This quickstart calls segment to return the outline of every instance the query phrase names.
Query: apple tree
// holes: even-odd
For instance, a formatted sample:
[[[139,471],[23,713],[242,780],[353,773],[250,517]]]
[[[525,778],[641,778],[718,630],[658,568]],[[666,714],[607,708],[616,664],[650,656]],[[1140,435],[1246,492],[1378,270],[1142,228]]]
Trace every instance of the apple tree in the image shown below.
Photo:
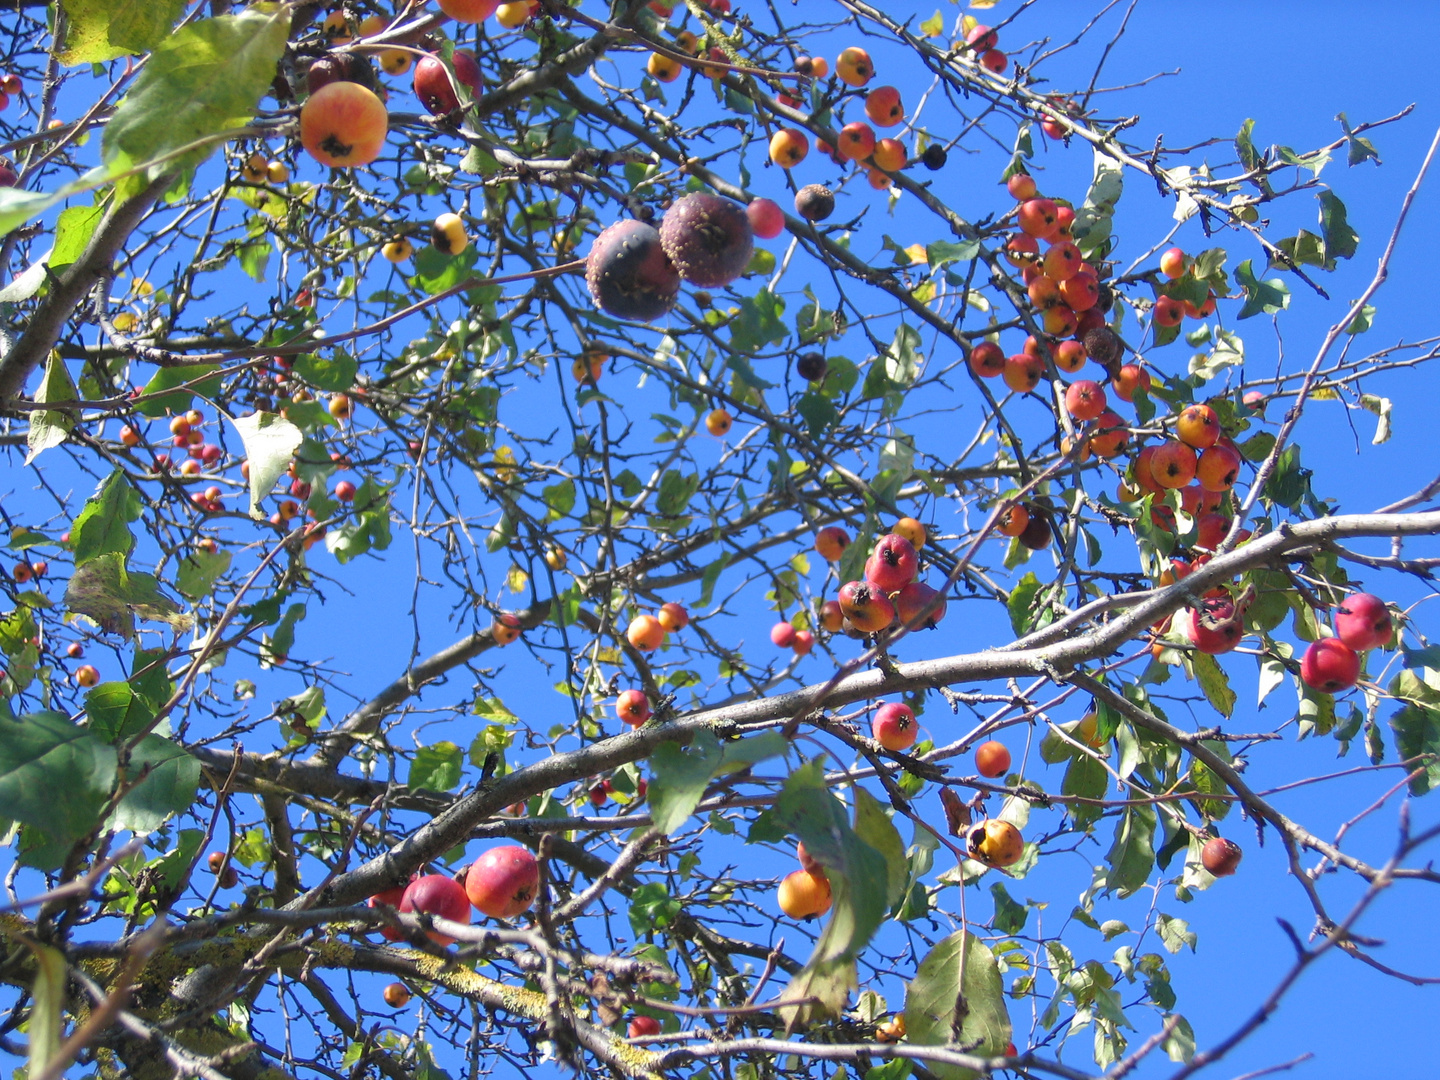
[[[5,5],[0,406],[7,553],[0,610],[0,813],[7,840],[1,1047],[37,1077],[459,1077],[556,1067],[626,1077],[1090,1075],[1120,1063],[1187,1075],[1221,1060],[1323,955],[1423,982],[1355,930],[1375,896],[1434,885],[1418,799],[1440,780],[1440,660],[1417,606],[1433,594],[1440,483],[1418,459],[1404,498],[1380,508],[1340,506],[1306,439],[1389,438],[1393,376],[1428,374],[1432,345],[1370,341],[1375,307],[1423,170],[1383,236],[1359,237],[1346,211],[1402,117],[1343,118],[1324,146],[1270,145],[1252,123],[1196,147],[1168,146],[1139,86],[1106,90],[1099,73],[1125,26],[1107,7],[1066,41],[1050,40],[1025,4],[908,17],[866,2],[357,0],[345,3],[29,0]],[[1187,917],[1214,889],[1258,890],[1263,850],[1278,851],[1314,922],[1292,930],[1294,967],[1235,1031],[1203,1030],[1171,985],[1172,966],[1201,963]],[[1295,744],[1329,746],[1363,790],[1345,815],[1393,817],[1385,845],[1322,833],[1275,793],[1323,781]],[[1353,301],[1320,304],[1363,249],[1378,267]],[[1297,297],[1324,320],[1289,330],[1306,348],[1276,348]]]

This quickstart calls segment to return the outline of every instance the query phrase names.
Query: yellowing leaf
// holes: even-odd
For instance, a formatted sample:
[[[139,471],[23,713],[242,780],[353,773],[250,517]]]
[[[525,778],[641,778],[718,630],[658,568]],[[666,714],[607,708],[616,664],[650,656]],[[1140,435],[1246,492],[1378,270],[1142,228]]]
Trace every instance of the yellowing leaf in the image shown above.
[[[529,574],[521,567],[512,564],[507,573],[506,583],[510,592],[518,594],[525,590],[529,581]]]

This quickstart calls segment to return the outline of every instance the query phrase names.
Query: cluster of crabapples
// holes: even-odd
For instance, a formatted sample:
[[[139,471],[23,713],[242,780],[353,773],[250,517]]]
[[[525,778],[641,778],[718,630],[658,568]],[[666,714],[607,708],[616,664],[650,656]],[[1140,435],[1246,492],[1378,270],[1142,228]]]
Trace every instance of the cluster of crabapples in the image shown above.
[[[244,459],[230,459],[221,445],[207,437],[209,422],[201,410],[192,409],[168,418],[168,437],[156,442],[143,428],[128,423],[119,429],[118,441],[126,450],[150,449],[154,471],[186,483],[203,483],[207,477],[223,479],[223,473],[233,465],[241,488],[249,482],[249,461]],[[289,529],[301,517],[315,518],[314,511],[305,504],[312,494],[312,485],[301,477],[298,466],[292,459],[281,481],[281,496],[269,520],[273,526]],[[225,490],[216,482],[190,494],[190,501],[197,511],[209,514],[223,513]],[[352,416],[354,404],[349,395],[337,393],[330,395],[325,407],[332,417],[342,422]],[[358,488],[350,479],[337,479],[330,494],[341,504],[354,501]],[[289,382],[290,359],[276,356],[269,374],[277,388]],[[325,526],[310,525],[302,542],[307,550],[326,536]],[[311,393],[302,387],[295,390],[290,400],[297,403],[313,400]],[[334,453],[330,459],[339,472],[350,466],[342,454]],[[200,550],[215,551],[215,540],[206,537],[196,543]],[[169,450],[158,449],[168,441]]]
[[[892,175],[911,164],[906,145],[897,138],[877,135],[876,129],[891,129],[905,121],[905,111],[899,89],[889,84],[865,90],[875,77],[875,67],[867,50],[849,46],[838,55],[834,68],[836,81],[859,92],[866,118],[841,124],[832,141],[816,136],[816,150],[836,165],[851,163],[865,170],[868,184],[879,191],[890,186]],[[990,72],[1003,73],[1008,67],[1008,56],[998,48],[998,32],[967,17],[964,51]],[[810,136],[799,127],[783,126],[772,134],[769,145],[770,162],[787,171],[800,164],[810,153]],[[820,184],[804,186],[794,199],[797,213],[812,221],[824,220],[834,209],[833,195]],[[825,79],[831,68],[824,58],[803,56],[795,62],[796,72],[814,79]],[[931,170],[942,168],[948,158],[943,146],[931,143],[917,159]],[[795,94],[781,89],[775,98],[780,106],[798,113],[803,107],[802,100]],[[844,101],[847,93],[825,95],[824,110]]]
[[[832,632],[842,630],[859,636],[881,634],[898,623],[908,629],[933,628],[946,616],[947,603],[944,594],[919,580],[919,552],[926,540],[925,526],[911,517],[898,520],[893,531],[880,538],[864,565],[863,578],[842,584],[835,601],[827,601],[820,610],[821,625]],[[829,562],[838,562],[851,541],[847,532],[839,526],[827,526],[816,533],[815,550]]]

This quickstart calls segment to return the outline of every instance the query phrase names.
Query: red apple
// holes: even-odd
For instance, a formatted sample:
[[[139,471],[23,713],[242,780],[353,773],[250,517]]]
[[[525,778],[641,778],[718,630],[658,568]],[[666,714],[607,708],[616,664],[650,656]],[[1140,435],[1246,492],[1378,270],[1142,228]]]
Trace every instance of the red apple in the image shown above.
[[[1333,694],[1353,687],[1358,680],[1360,669],[1360,658],[1356,651],[1339,638],[1324,638],[1311,643],[1301,660],[1301,678],[1310,688]]]
[[[872,723],[872,731],[875,738],[885,749],[893,751],[904,751],[914,744],[919,734],[913,711],[902,703],[886,703],[877,710]]]
[[[521,914],[531,906],[539,890],[539,865],[533,853],[527,848],[514,845],[490,849],[467,869],[464,892],[475,908],[494,918],[511,918]]]
[[[1363,651],[1387,644],[1392,639],[1393,629],[1390,613],[1383,600],[1373,594],[1357,593],[1347,598],[1336,611],[1334,622],[1336,633],[1340,640],[1356,651]]]
[[[407,886],[400,901],[399,910],[403,913],[427,913],[459,923],[469,923],[471,919],[470,906],[465,890],[452,878],[445,875],[431,874],[418,878]],[[455,938],[430,930],[427,935],[438,944],[450,945]]]

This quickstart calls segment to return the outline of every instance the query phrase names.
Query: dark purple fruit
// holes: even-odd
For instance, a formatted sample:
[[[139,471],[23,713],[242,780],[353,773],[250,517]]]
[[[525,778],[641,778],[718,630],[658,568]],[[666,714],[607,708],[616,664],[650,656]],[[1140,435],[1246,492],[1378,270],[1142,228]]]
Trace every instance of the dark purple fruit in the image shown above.
[[[1105,282],[1099,282],[1097,290],[1097,300],[1094,306],[1096,310],[1103,314],[1107,313],[1112,309],[1115,297],[1113,288]]]
[[[1026,547],[1032,550],[1040,550],[1049,546],[1052,539],[1052,530],[1047,517],[1043,511],[1037,507],[1031,506],[1026,508],[1031,513],[1027,524],[1019,536],[1020,542]]]
[[[833,213],[835,206],[835,197],[829,189],[820,184],[809,184],[797,191],[794,202],[796,211],[801,217],[811,221],[823,221]]]
[[[0,187],[15,187],[18,183],[18,174],[10,162],[6,161],[0,160]]]
[[[948,154],[944,147],[935,143],[927,146],[921,157],[921,161],[930,171],[937,171],[945,166],[948,160]]]
[[[355,82],[373,91],[378,90],[378,83],[373,66],[364,57],[354,54],[328,54],[314,61],[307,70],[306,79],[308,92],[312,94],[327,84],[338,81]]]
[[[1083,341],[1089,357],[1109,372],[1113,378],[1118,371],[1123,352],[1123,348],[1119,338],[1107,325],[1093,328],[1085,333]]]
[[[664,251],[682,278],[695,285],[708,288],[724,286],[738,278],[748,266],[753,253],[753,235],[748,216],[741,204],[711,193],[691,193],[673,203],[663,217],[659,232]]]
[[[824,379],[828,368],[828,364],[824,356],[817,352],[804,354],[797,359],[795,366],[796,373],[803,379],[813,382],[818,382]]]
[[[612,224],[597,237],[586,260],[586,282],[593,299],[600,309],[615,317],[651,321],[669,312],[675,304],[680,285],[680,277],[664,251],[659,232],[649,224],[631,219]]]

